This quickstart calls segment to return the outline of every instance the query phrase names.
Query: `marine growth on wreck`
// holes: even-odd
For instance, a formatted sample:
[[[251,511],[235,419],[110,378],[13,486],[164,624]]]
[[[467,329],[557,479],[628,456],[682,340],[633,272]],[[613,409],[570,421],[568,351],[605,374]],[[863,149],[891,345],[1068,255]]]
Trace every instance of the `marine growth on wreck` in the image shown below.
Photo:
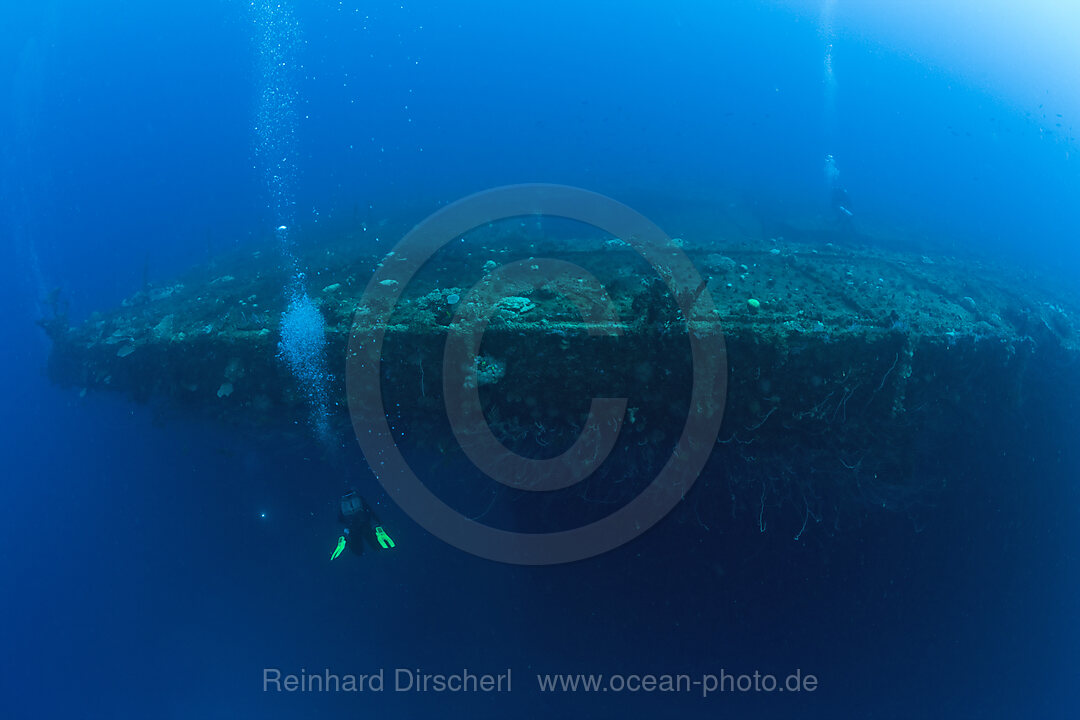
[[[426,469],[439,496],[471,518],[529,528],[539,512],[570,527],[595,519],[636,495],[673,453],[687,416],[693,368],[688,332],[722,336],[726,390],[721,428],[693,491],[677,511],[704,528],[732,521],[800,536],[807,532],[832,532],[863,520],[872,509],[910,513],[948,486],[948,469],[937,459],[950,444],[988,431],[987,423],[1054,402],[1054,387],[1076,386],[1080,351],[1077,302],[1010,271],[976,262],[850,245],[802,243],[778,237],[762,241],[686,238],[672,241],[695,266],[714,311],[689,323],[667,283],[621,239],[582,231],[506,222],[477,229],[424,264],[383,326],[382,396],[396,442],[420,474]],[[42,322],[54,344],[48,368],[52,380],[79,393],[114,392],[170,410],[212,416],[229,425],[263,433],[293,433],[305,415],[306,390],[288,368],[285,274],[273,252],[247,249],[166,284],[148,285],[116,308],[92,313],[85,321],[70,325],[60,307]],[[556,457],[581,435],[592,397],[626,398],[621,425],[610,455],[582,483],[546,494],[540,510],[515,505],[515,488],[495,485],[471,464],[448,420],[442,362],[455,316],[470,299],[470,289],[501,266],[538,257],[557,258],[585,269],[602,283],[616,317],[585,319],[565,288],[554,283],[507,288],[487,321],[470,376],[478,386],[486,425],[508,452],[534,458]],[[374,270],[403,259],[341,238],[304,245],[309,295],[325,326],[331,432],[342,444],[352,442],[345,378],[349,336],[377,316],[361,299]]]

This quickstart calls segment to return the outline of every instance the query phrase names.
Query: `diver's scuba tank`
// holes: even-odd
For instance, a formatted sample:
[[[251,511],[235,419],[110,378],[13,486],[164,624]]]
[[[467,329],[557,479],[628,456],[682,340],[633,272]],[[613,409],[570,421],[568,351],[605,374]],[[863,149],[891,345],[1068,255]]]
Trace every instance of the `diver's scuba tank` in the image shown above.
[[[358,494],[354,491],[350,491],[341,498],[340,508],[343,516],[348,517],[362,510],[363,502]]]

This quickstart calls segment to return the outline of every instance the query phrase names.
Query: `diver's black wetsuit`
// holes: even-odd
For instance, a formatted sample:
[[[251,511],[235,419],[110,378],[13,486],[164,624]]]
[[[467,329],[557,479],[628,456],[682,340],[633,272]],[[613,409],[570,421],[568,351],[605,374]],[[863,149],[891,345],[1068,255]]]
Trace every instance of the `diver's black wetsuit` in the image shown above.
[[[383,549],[378,541],[374,528],[382,524],[379,517],[363,497],[357,494],[356,496],[360,502],[360,508],[355,512],[347,516],[339,509],[338,519],[344,526],[348,532],[349,540],[347,544],[354,554],[361,555],[364,551],[365,543],[370,544],[375,551]]]

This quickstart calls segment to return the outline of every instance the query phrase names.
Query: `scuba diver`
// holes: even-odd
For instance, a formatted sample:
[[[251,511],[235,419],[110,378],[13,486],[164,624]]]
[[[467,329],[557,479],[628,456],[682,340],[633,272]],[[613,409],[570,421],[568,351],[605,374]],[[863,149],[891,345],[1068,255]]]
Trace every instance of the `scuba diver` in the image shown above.
[[[851,203],[848,191],[842,187],[838,186],[833,189],[831,203],[835,214],[837,218],[841,223],[850,222],[854,214],[849,208]]]
[[[373,549],[382,550],[394,548],[395,544],[383,528],[379,517],[363,497],[354,490],[349,490],[340,500],[338,519],[344,528],[331,557],[331,561],[339,557],[347,544],[355,555],[363,555],[365,542],[371,545]]]
[[[841,236],[850,238],[857,235],[854,224],[854,214],[851,208],[851,199],[847,190],[840,182],[839,173],[834,156],[830,154],[826,156],[825,169],[826,180],[830,190],[830,205],[834,215],[836,225]]]

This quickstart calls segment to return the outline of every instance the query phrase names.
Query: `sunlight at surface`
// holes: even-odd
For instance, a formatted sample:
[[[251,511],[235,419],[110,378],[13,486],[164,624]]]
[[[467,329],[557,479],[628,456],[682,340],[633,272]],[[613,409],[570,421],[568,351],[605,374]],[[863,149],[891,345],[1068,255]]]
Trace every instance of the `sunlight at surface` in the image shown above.
[[[776,4],[818,21],[827,16],[838,38],[861,39],[910,57],[963,79],[1013,103],[1035,109],[1040,103],[1054,105],[1055,112],[1080,116],[1080,46],[1075,42],[1080,25],[1080,3],[1046,0],[1018,3],[1001,0],[959,0],[955,2],[938,2],[934,0],[772,0]]]

